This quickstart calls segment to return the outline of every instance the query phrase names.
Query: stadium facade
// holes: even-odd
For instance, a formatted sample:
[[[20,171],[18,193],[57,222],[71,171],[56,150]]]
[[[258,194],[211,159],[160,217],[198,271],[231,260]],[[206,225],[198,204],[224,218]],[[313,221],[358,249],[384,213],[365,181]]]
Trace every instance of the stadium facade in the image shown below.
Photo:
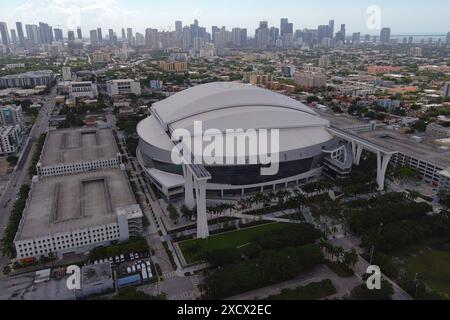
[[[344,140],[337,138],[328,131],[329,122],[319,117],[317,113],[298,101],[265,89],[245,84],[220,82],[197,86],[181,92],[153,105],[151,109],[151,116],[139,123],[137,130],[140,137],[138,152],[138,159],[151,181],[169,201],[185,196],[185,173],[182,165],[173,164],[172,153],[174,146],[172,138],[174,132],[179,129],[187,129],[192,135],[192,140],[200,139],[194,129],[194,122],[201,122],[204,132],[213,128],[224,133],[231,129],[266,129],[270,130],[279,129],[279,171],[274,175],[261,175],[262,164],[202,165],[210,175],[206,187],[206,195],[210,197],[239,197],[263,191],[277,190],[309,181],[322,174],[324,170],[332,174],[343,174],[351,169],[352,161],[352,154]]]

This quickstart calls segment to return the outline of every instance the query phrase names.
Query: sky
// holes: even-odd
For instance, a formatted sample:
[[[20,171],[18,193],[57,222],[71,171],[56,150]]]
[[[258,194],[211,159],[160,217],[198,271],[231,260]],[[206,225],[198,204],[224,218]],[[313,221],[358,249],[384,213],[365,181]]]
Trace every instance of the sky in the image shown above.
[[[379,34],[379,27],[391,27],[393,35],[422,34],[446,34],[450,29],[450,0],[429,0],[425,1],[411,0],[352,0],[320,0],[316,1],[292,0],[135,0],[3,0],[0,3],[0,21],[6,22],[9,28],[15,28],[15,21],[21,21],[25,24],[36,24],[40,21],[46,22],[55,27],[60,27],[65,31],[81,26],[86,37],[89,30],[99,27],[106,29],[113,28],[119,35],[121,27],[131,27],[136,32],[142,32],[149,27],[165,30],[174,30],[174,20],[182,20],[184,25],[192,23],[194,19],[198,19],[201,26],[207,27],[209,33],[212,25],[225,26],[229,29],[236,27],[248,28],[248,34],[253,35],[261,20],[267,20],[270,26],[279,26],[282,16],[294,23],[294,29],[315,28],[321,24],[327,24],[330,19],[335,19],[335,31],[341,23],[347,24],[347,33],[356,32]],[[373,11],[373,4],[380,10]]]

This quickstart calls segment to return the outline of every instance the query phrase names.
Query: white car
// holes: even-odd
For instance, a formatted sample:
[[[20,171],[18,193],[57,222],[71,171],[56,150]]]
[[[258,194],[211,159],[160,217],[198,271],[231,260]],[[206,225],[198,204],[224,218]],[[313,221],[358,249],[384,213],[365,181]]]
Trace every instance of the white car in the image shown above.
[[[139,272],[141,270],[141,266],[139,263],[136,267]]]
[[[131,267],[133,273],[137,272],[136,271],[136,267],[134,266]]]
[[[125,258],[124,255],[121,255],[120,257],[120,261],[123,262],[125,262]]]

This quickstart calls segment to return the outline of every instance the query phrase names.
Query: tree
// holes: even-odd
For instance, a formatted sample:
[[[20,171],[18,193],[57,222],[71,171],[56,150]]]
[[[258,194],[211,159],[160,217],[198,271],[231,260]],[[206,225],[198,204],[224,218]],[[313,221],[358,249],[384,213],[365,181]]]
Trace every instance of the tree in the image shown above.
[[[345,252],[344,255],[343,262],[347,267],[351,267],[352,268],[355,266],[359,259],[359,257],[355,249],[353,247],[352,250],[349,252]]]
[[[167,209],[169,211],[169,215],[170,219],[172,219],[175,223],[176,225],[178,218],[179,220],[179,214],[177,209],[171,204]]]
[[[310,104],[314,102],[318,102],[321,100],[316,96],[311,96],[307,97],[307,103]]]
[[[18,157],[16,156],[8,156],[6,159],[8,163],[12,166],[15,166],[16,165],[18,161]]]
[[[382,280],[381,285],[381,290],[369,290],[366,284],[361,285],[353,289],[348,299],[353,300],[392,300],[392,295],[394,294],[394,290],[391,284],[387,280]]]

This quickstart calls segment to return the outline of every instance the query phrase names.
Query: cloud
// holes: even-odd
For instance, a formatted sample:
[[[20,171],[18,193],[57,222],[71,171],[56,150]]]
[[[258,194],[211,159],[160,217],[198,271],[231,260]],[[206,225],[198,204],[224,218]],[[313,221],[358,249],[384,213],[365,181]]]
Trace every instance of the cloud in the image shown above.
[[[41,1],[31,0],[17,7],[14,11],[14,16],[19,20],[26,21],[30,23],[35,23],[38,21],[47,21],[54,24],[59,24],[65,20],[65,24],[60,27],[68,29],[74,29],[81,25],[90,27],[115,25],[120,24],[125,24],[130,21],[131,16],[137,12],[121,7],[117,0],[39,0]]]

